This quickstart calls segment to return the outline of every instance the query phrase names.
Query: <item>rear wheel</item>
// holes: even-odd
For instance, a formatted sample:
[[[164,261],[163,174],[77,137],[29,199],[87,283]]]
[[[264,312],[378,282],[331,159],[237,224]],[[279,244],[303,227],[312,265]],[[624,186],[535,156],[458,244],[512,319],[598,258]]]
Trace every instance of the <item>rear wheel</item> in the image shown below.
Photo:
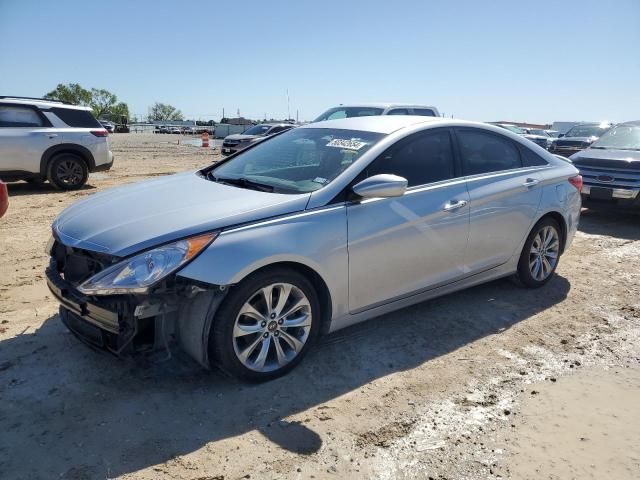
[[[56,155],[49,164],[48,175],[47,175],[49,182],[59,189],[68,190],[75,190],[81,188],[86,182],[88,178],[88,169],[84,160],[76,154],[64,154]]]
[[[548,282],[551,278],[556,269],[560,255],[561,237],[559,225],[556,221],[550,218],[544,218],[535,225],[525,243],[519,262],[517,276],[521,283],[530,288],[537,288],[542,286]]]
[[[268,380],[285,374],[299,363],[318,334],[320,324],[319,299],[311,283],[302,275],[291,269],[275,269],[258,273],[239,284],[231,291],[215,315],[210,342],[210,358],[215,358],[222,369],[233,376],[252,381]]]

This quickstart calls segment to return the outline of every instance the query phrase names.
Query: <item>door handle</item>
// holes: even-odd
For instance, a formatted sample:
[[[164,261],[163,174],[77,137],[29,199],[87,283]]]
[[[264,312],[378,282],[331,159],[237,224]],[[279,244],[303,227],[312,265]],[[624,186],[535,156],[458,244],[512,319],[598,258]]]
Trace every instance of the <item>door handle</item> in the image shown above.
[[[536,185],[540,182],[540,180],[533,178],[527,178],[525,182],[522,185],[526,187],[532,187]]]
[[[463,207],[469,203],[465,200],[453,200],[444,205],[443,210],[448,211],[453,211]]]
[[[46,133],[48,134],[44,134],[49,138],[55,138],[59,135],[58,134],[52,133]]]

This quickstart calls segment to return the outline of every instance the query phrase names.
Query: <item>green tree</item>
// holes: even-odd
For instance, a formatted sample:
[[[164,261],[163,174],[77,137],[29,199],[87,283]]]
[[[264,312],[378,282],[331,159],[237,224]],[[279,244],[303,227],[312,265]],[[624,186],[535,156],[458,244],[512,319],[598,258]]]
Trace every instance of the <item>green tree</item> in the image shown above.
[[[119,123],[123,115],[129,120],[129,112],[128,105],[123,102],[118,102],[117,96],[105,89],[99,89],[93,88],[90,90],[85,89],[78,84],[72,83],[68,84],[58,84],[56,88],[44,96],[44,98],[62,101],[78,105],[91,106],[93,113],[97,118],[108,118]]]
[[[150,122],[160,120],[174,120],[179,121],[183,120],[183,116],[181,111],[170,105],[157,102],[149,108],[149,112],[148,119]]]
[[[100,118],[108,114],[113,114],[112,110],[117,103],[117,96],[114,94],[104,89],[99,89],[91,88],[91,100],[90,105],[96,118]]]
[[[84,89],[79,84],[73,83],[68,84],[58,84],[55,89],[45,94],[44,98],[52,100],[56,100],[70,103],[78,105],[82,105],[89,106],[92,100],[92,95],[91,91]]]

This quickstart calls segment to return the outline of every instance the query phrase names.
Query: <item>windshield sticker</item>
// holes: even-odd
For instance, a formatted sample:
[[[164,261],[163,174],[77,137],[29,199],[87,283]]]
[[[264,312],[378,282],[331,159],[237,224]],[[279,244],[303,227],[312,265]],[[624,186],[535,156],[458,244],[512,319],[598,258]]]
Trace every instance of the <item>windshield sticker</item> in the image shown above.
[[[313,182],[321,184],[325,184],[327,183],[327,179],[322,177],[316,177],[313,181]]]
[[[335,147],[344,149],[357,150],[361,149],[362,147],[366,146],[366,142],[364,142],[354,139],[349,140],[347,139],[337,139],[337,138],[330,141],[326,146],[329,147]]]

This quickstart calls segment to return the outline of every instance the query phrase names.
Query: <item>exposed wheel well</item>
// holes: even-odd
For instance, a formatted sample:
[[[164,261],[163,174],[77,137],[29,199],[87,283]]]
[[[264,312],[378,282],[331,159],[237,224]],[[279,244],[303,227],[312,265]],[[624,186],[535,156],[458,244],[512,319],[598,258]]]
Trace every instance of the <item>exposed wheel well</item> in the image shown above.
[[[332,316],[332,304],[330,292],[326,284],[320,275],[313,269],[303,264],[295,262],[278,262],[260,268],[251,273],[251,275],[271,269],[281,267],[289,268],[298,272],[308,278],[312,283],[315,288],[319,298],[321,306],[321,335],[328,333]]]
[[[538,221],[539,221],[545,218],[550,218],[556,221],[560,227],[561,242],[560,249],[560,253],[563,253],[565,248],[567,236],[567,227],[566,222],[563,216],[558,212],[549,212],[542,216]]]
[[[42,155],[40,166],[40,175],[46,177],[48,172],[49,164],[55,157],[61,154],[71,154],[80,157],[86,164],[89,172],[93,171],[95,167],[95,161],[90,151],[81,145],[68,145],[62,144],[51,147]]]

